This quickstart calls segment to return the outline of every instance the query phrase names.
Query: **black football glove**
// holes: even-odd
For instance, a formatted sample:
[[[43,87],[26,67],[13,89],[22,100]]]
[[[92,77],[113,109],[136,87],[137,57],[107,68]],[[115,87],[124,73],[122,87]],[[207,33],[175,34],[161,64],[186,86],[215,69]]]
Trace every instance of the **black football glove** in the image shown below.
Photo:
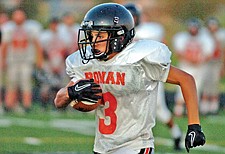
[[[82,80],[78,81],[75,85],[68,87],[68,93],[69,97],[71,100],[80,101],[86,101],[94,103],[96,103],[99,101],[97,100],[102,98],[103,97],[96,94],[102,93],[102,91],[99,84],[94,83],[94,79],[89,79],[91,80],[86,79],[88,80]]]
[[[188,125],[188,128],[185,140],[185,146],[188,153],[189,153],[190,148],[197,147],[195,146],[200,146],[201,144],[201,146],[205,144],[205,136],[202,130],[200,125],[198,124],[191,124],[193,125]]]

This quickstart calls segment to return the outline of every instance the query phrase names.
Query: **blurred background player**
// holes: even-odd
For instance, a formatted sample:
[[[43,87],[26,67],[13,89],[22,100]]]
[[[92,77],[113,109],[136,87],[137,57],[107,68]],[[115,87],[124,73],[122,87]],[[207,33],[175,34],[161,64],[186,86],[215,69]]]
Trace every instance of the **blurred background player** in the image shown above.
[[[0,13],[0,115],[3,114],[4,110],[3,109],[3,94],[2,96],[3,90],[3,76],[5,68],[5,66],[3,64],[3,56],[1,48],[2,38],[2,28],[5,23],[8,22],[9,18],[8,14],[6,13],[8,12],[3,11],[1,12]]]
[[[66,78],[66,74],[64,70],[65,66],[64,60],[66,57],[66,47],[64,43],[64,42],[60,36],[58,31],[59,19],[54,17],[55,18],[50,19],[49,22],[48,28],[41,33],[40,37],[40,41],[43,48],[44,56],[44,61],[43,70],[39,70],[37,76],[36,76],[41,86],[40,93],[40,94],[42,105],[46,110],[49,104],[53,106],[53,100],[56,94],[56,93],[60,88],[64,82]]]
[[[141,21],[141,17],[142,13],[141,10],[136,4],[132,3],[128,3],[124,5],[129,11],[130,11],[134,18],[136,31],[136,35],[134,39],[137,41],[143,39],[148,39],[157,41],[165,43],[165,32],[164,28],[160,23],[154,22],[143,22]],[[182,133],[180,128],[179,128],[177,124],[175,124],[171,113],[167,106],[165,97],[164,84],[161,82],[159,82],[158,92],[157,103],[157,119],[161,121],[163,123],[170,129],[171,135],[174,141],[174,149],[177,150],[181,150],[180,143],[182,137]]]
[[[203,33],[201,29],[201,24],[199,19],[195,18],[191,18],[187,20],[187,31],[176,33],[173,39],[173,45],[176,56],[177,55],[179,63],[178,66],[181,69],[192,75],[195,78],[197,89],[199,99],[200,99],[200,95],[205,77],[206,70],[206,65],[213,53],[215,45],[212,39],[207,33]],[[178,89],[175,98],[174,114],[177,116],[182,116],[184,113],[184,101],[181,90],[178,86]]]
[[[205,115],[208,114],[217,114],[219,109],[219,85],[221,77],[224,76],[225,68],[224,60],[225,44],[225,29],[220,28],[220,24],[218,19],[214,17],[211,17],[206,20],[206,32],[210,32],[208,33],[212,36],[214,43],[215,41],[215,47],[212,58],[210,60],[207,64],[207,70],[211,70],[210,71],[206,71],[205,77],[206,75],[208,77],[205,79],[203,91],[201,104],[200,109],[201,113]]]
[[[77,42],[78,31],[80,27],[75,21],[75,18],[73,13],[71,12],[66,12],[62,17],[61,22],[58,27],[59,33],[60,36],[66,46],[66,51],[67,56],[75,51],[79,50],[78,49]]]
[[[20,8],[16,8],[12,13],[12,20],[5,24],[3,28],[3,32],[2,51],[4,55],[3,59],[3,63],[7,65],[6,68],[6,90],[5,107],[8,112],[12,110],[17,109],[19,100],[19,90],[21,93],[21,97],[22,101],[23,109],[28,112],[31,108],[32,96],[32,76],[33,66],[36,62],[38,68],[42,67],[42,50],[40,44],[38,40],[38,35],[40,32],[40,25],[38,22],[31,20],[27,20],[25,11]]]

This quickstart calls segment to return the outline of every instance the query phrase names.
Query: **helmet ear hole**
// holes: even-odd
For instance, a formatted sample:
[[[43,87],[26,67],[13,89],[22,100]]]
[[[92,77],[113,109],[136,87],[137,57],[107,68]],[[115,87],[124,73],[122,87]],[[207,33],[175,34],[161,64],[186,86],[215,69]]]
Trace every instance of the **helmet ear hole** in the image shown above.
[[[120,36],[120,37],[115,38],[110,41],[110,50],[116,52],[120,52],[122,47],[123,47],[123,44],[122,44],[124,37]]]
[[[117,52],[121,52],[123,48],[127,46],[133,39],[135,35],[135,33],[134,28],[129,31],[126,31],[126,32],[123,30],[113,31],[115,32],[111,33],[110,43],[109,48],[110,46],[110,51]],[[125,29],[125,27],[121,27],[124,29]]]

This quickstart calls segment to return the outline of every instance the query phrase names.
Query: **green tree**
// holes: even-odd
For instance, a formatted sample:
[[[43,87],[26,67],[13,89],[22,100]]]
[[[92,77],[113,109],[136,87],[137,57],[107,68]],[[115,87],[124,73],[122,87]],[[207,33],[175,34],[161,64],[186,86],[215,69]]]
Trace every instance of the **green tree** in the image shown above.
[[[180,1],[175,0],[171,0],[168,2],[167,0],[166,2],[167,7],[165,8],[169,9],[167,11],[175,18],[183,21],[187,19],[192,17],[196,17],[202,19],[204,19],[212,14],[216,10],[218,2],[217,1],[203,0],[205,1],[199,0],[178,0]]]

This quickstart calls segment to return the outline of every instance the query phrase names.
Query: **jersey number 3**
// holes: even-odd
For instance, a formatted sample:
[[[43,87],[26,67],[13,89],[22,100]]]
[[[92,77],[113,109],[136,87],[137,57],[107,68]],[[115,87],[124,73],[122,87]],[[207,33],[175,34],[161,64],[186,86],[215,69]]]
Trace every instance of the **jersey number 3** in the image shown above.
[[[109,123],[107,119],[107,122],[106,119],[99,118],[99,129],[100,133],[105,134],[112,134],[116,129],[117,121],[117,117],[115,113],[117,107],[117,103],[116,98],[109,92],[107,92],[103,94],[103,97],[106,104],[106,106],[108,102],[108,108],[105,109],[105,117],[108,117],[109,119]]]

